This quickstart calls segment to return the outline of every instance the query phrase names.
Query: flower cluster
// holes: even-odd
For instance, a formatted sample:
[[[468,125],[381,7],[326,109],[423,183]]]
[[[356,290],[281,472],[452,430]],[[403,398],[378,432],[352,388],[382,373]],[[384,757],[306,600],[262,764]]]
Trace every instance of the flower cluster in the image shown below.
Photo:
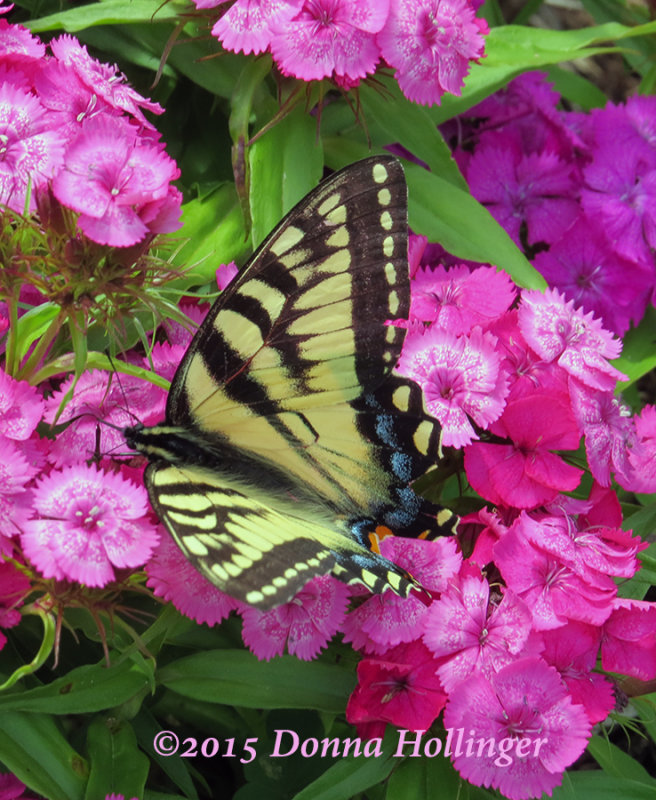
[[[143,110],[161,114],[161,107],[137,94],[127,83],[116,67],[96,61],[75,38],[65,34],[51,41],[48,52],[44,44],[25,29],[1,19],[0,30],[0,202],[19,214],[47,205],[50,191],[61,205],[78,213],[77,226],[93,242],[118,247],[130,246],[155,233],[169,232],[177,228],[182,195],[171,183],[180,174],[175,163],[165,152],[157,131],[144,115]]]
[[[306,81],[329,78],[348,90],[374,71],[381,61],[393,69],[401,90],[409,99],[422,104],[437,104],[444,93],[460,94],[470,63],[482,57],[487,24],[474,15],[483,0],[365,0],[355,3],[344,0],[235,0],[214,25],[212,31],[226,50],[248,53],[270,52],[282,74]],[[193,0],[198,8],[211,8],[220,4],[218,0]]]
[[[550,88],[541,73],[527,73],[462,116],[456,130],[453,121],[444,129],[448,137],[452,132],[455,154],[473,193],[526,252],[550,285],[561,290],[566,297],[601,319],[606,328],[620,335],[642,318],[656,281],[656,123],[656,97],[636,96],[617,106],[611,103],[588,114],[557,109],[558,95]]]

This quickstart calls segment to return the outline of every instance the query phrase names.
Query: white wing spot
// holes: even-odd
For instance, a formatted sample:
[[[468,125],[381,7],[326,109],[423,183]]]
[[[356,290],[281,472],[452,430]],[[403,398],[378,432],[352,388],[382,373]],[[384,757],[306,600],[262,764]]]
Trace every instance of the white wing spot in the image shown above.
[[[384,183],[388,178],[388,172],[385,166],[380,163],[374,165],[372,174],[374,182],[379,183]]]

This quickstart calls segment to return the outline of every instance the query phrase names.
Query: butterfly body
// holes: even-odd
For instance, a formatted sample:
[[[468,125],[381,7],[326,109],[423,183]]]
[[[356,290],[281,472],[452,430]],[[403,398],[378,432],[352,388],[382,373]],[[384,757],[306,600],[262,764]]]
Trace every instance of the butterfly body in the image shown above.
[[[375,157],[335,174],[302,200],[264,242],[248,264],[216,301],[194,338],[171,384],[165,422],[152,428],[136,426],[125,431],[127,443],[150,459],[145,478],[153,507],[188,559],[218,588],[263,609],[289,600],[312,576],[331,572],[347,582],[358,582],[377,592],[389,589],[406,596],[417,584],[408,573],[369,549],[368,533],[381,524],[414,536],[430,524],[425,504],[408,485],[427,470],[439,453],[439,424],[425,413],[419,387],[393,374],[406,331],[385,321],[407,318],[409,307],[405,178],[398,162],[390,157]]]

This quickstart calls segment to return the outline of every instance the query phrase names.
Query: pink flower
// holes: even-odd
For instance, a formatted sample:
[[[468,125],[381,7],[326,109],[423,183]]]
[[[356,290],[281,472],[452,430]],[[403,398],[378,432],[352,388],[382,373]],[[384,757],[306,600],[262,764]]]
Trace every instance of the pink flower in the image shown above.
[[[37,98],[25,90],[3,82],[0,86],[0,202],[20,213],[24,212],[28,186],[34,188],[41,185],[51,178],[62,162],[63,142],[59,132],[52,129],[48,113]],[[35,209],[33,193],[30,199],[30,211]]]
[[[472,487],[490,502],[521,508],[534,508],[552,500],[562,491],[571,491],[577,487],[583,472],[565,462],[551,450],[575,450],[580,437],[567,402],[558,396],[545,393],[520,398],[507,405],[502,417],[493,427],[494,434],[507,437],[512,441],[509,445],[474,442],[465,449],[465,470]]]
[[[404,94],[411,100],[424,105],[439,103],[444,92],[459,95],[469,68],[469,60],[478,60],[483,54],[484,45],[483,34],[488,32],[486,23],[476,18],[472,6],[465,0],[392,0],[387,23],[377,38],[383,57],[396,71],[395,76]]]
[[[7,539],[17,535],[24,527],[31,514],[30,494],[26,487],[30,480],[36,475],[38,471],[20,450],[18,444],[9,439],[0,436],[0,554],[9,555],[12,550],[12,545]]]
[[[512,305],[516,292],[515,287],[505,273],[484,266],[471,270],[463,264],[446,270],[442,265],[432,269],[422,268],[417,271],[411,284],[411,299],[410,318],[433,324],[453,334],[468,333],[476,325],[484,326],[502,315]]]
[[[422,387],[428,412],[440,421],[442,428],[442,444],[461,448],[477,437],[469,418],[485,429],[502,414],[507,390],[505,374],[500,370],[500,356],[495,350],[496,339],[492,334],[484,333],[477,327],[468,335],[457,336],[434,326],[422,333],[409,334],[406,338],[398,369],[400,373],[412,379]]]
[[[656,679],[656,604],[643,601],[616,598],[612,613],[604,625],[602,637],[602,666],[604,670],[632,676],[644,681],[650,681]]]
[[[44,403],[37,390],[25,381],[16,381],[0,369],[0,434],[10,439],[23,441],[29,438],[35,429],[43,414]]]
[[[268,49],[275,28],[286,27],[302,6],[304,0],[237,0],[233,4],[213,26],[212,35],[219,39],[224,48],[231,51],[258,54]],[[204,3],[195,0],[197,7],[209,7]]]
[[[494,560],[508,587],[523,600],[533,615],[533,626],[535,630],[548,630],[563,626],[568,620],[573,619],[595,625],[602,625],[611,613],[612,603],[617,591],[612,578],[598,573],[593,575],[579,568],[572,556],[561,553],[558,542],[554,542],[545,520],[536,521],[524,512],[494,547]]]
[[[454,582],[428,610],[423,641],[441,662],[437,672],[446,691],[450,694],[460,682],[479,672],[487,677],[515,659],[525,646],[531,631],[532,616],[525,604],[510,591],[506,590],[503,596],[490,600],[490,587],[487,581],[474,577],[464,577],[458,582]]]
[[[145,487],[135,485],[117,473],[103,472],[82,463],[42,477],[34,490],[33,506],[38,518],[26,523],[21,539],[25,554],[46,578],[67,579],[91,586],[103,586],[115,579],[115,568],[135,568],[148,560],[159,539],[156,529],[147,519],[148,503]]]
[[[163,199],[167,196],[170,182],[179,176],[179,171],[174,162],[158,147],[140,143],[132,127],[118,119],[97,117],[87,121],[83,126],[80,133],[67,149],[63,169],[54,177],[53,190],[58,200],[79,213],[78,225],[85,234],[98,243],[121,247],[132,245],[144,238],[149,229],[140,215],[141,208],[155,200]]]
[[[456,730],[462,727],[475,741],[490,740],[498,747],[503,740],[516,746],[504,757],[499,750],[484,746],[467,755],[466,751],[453,758],[455,767],[462,776],[475,785],[495,788],[511,800],[524,800],[548,793],[561,782],[563,771],[585,750],[591,726],[583,708],[573,703],[557,671],[538,658],[526,658],[509,664],[490,677],[475,675],[459,684],[450,695],[444,716],[445,727]],[[521,752],[519,748],[522,739],[531,743]]]
[[[301,10],[293,20],[277,26],[271,42],[271,52],[282,72],[307,81],[335,76],[349,84],[373,72],[381,54],[374,36],[383,26],[387,17],[389,0],[365,0],[355,3],[344,0],[305,0]]]
[[[427,609],[426,604],[414,594],[404,599],[388,591],[382,594],[372,595],[349,613],[341,627],[345,635],[344,641],[352,643],[354,647],[369,653],[383,653],[392,646],[418,639],[423,632]],[[449,581],[458,571],[463,560],[454,539],[439,538],[433,541],[405,539],[401,537],[388,536],[380,543],[380,551],[383,556],[411,573],[427,591],[437,594],[446,588]]]
[[[185,557],[170,535],[166,533],[160,537],[160,541],[146,565],[145,570],[148,577],[147,585],[152,588],[155,595],[174,605],[181,613],[201,624],[206,623],[211,626],[219,623],[241,604],[212,585]]]
[[[632,448],[628,454],[632,477],[631,485],[625,487],[637,491],[647,493],[656,492],[656,406],[648,405],[643,408],[641,414],[634,419],[635,429],[635,441]]]
[[[243,629],[242,633],[245,644],[261,660],[268,660],[274,656],[282,654],[286,643],[289,653],[303,660],[313,660],[337,631],[345,615],[349,597],[347,586],[328,575],[313,578],[288,602],[264,612],[251,607],[242,606]]]
[[[570,383],[570,393],[573,411],[585,439],[586,454],[591,472],[597,482],[603,486],[610,486],[611,469],[615,472],[618,482],[630,489],[634,472],[630,456],[635,437],[634,427],[629,408],[618,398],[609,391],[597,391],[573,379]]]
[[[541,655],[544,660],[558,670],[574,702],[584,707],[590,722],[594,724],[605,719],[615,706],[614,688],[612,683],[603,676],[592,671],[595,667],[601,638],[601,629],[584,623],[571,621],[564,627],[542,633],[544,649]]]
[[[30,591],[30,580],[12,564],[8,562],[0,562],[0,628],[8,629],[17,625],[21,619],[21,615],[18,609],[23,603],[25,598]],[[5,646],[7,638],[0,629],[0,650]],[[0,799],[2,796],[2,789],[0,783]]]
[[[403,644],[388,651],[381,657],[363,659],[358,665],[358,685],[350,697],[346,709],[346,719],[359,727],[375,721],[387,722],[409,730],[426,730],[438,716],[446,701],[446,696],[435,673],[435,663],[432,653],[419,640],[408,644]]]
[[[603,328],[599,320],[579,309],[575,309],[573,301],[566,302],[557,290],[548,289],[544,294],[538,291],[523,291],[518,319],[520,329],[530,347],[547,362],[555,361],[572,376],[591,388],[602,390],[614,390],[616,381],[629,379],[605,360],[616,358],[621,352],[621,341]]]
[[[110,106],[133,116],[144,126],[152,129],[152,126],[144,116],[141,109],[145,109],[159,115],[164,111],[159,104],[142,97],[127,83],[125,77],[119,72],[117,67],[103,63],[90,56],[85,46],[72,36],[64,34],[50,43],[51,50],[58,61],[71,69],[84,84]]]
[[[14,60],[18,57],[24,56],[33,59],[42,59],[45,54],[45,47],[41,41],[22,26],[8,23],[4,18],[0,22],[0,60],[5,61]],[[2,14],[10,9],[2,9]]]

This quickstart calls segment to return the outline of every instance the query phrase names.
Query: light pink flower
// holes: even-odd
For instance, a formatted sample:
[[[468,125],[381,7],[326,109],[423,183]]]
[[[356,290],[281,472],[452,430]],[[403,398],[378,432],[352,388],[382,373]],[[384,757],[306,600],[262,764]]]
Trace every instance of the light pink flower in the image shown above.
[[[212,35],[218,38],[224,48],[231,51],[257,54],[267,50],[271,42],[274,29],[287,26],[292,18],[297,14],[303,4],[303,0],[237,0],[233,4],[213,26]],[[211,7],[207,0],[193,0],[199,8]],[[211,0],[211,5],[219,4]]]
[[[445,93],[460,95],[470,60],[476,60],[483,55],[484,43],[483,36],[488,30],[485,22],[476,18],[472,6],[465,0],[392,0],[387,24],[378,35],[377,40],[384,58],[396,71],[395,76],[404,94],[411,100],[421,104],[439,103],[441,96]]]
[[[374,36],[382,27],[388,14],[388,0],[365,0],[355,3],[344,0],[305,0],[301,10],[292,21],[278,25],[271,42],[271,52],[282,72],[307,81],[336,76],[349,84],[373,72],[380,56],[380,52]]]
[[[138,567],[147,561],[158,541],[158,533],[147,517],[149,507],[145,488],[134,484],[117,473],[102,472],[84,463],[52,472],[39,480],[34,491],[33,505],[37,518],[26,523],[21,539],[24,553],[46,578],[67,579],[91,586],[103,586],[115,579],[115,569]]]
[[[538,291],[523,291],[518,320],[520,329],[530,347],[547,362],[555,361],[571,375],[589,387],[601,390],[614,390],[616,381],[629,379],[608,363],[607,359],[614,359],[621,353],[622,342],[602,327],[602,323],[591,314],[575,308],[573,301],[566,301],[557,290],[548,289],[544,294]]]
[[[399,373],[411,378],[422,387],[428,412],[440,421],[442,428],[442,444],[461,448],[477,437],[469,418],[485,429],[500,416],[504,408],[504,399],[508,390],[505,374],[500,369],[500,356],[495,349],[496,339],[492,334],[484,333],[477,327],[468,335],[457,336],[434,325],[424,332],[410,333],[406,338],[398,369]]]
[[[148,577],[147,585],[152,588],[154,594],[173,604],[181,613],[201,624],[206,623],[211,626],[220,623],[232,611],[239,607],[240,603],[212,585],[185,557],[170,535],[164,533],[145,568]]]
[[[532,616],[526,605],[510,591],[506,590],[502,597],[490,600],[490,587],[486,580],[467,576],[454,582],[428,610],[423,641],[441,662],[437,672],[446,691],[450,694],[460,682],[479,672],[487,677],[517,658],[527,642],[531,629]]]
[[[240,612],[243,619],[243,638],[246,645],[261,660],[268,660],[274,656],[282,654],[286,644],[289,653],[303,660],[313,660],[337,631],[344,618],[349,598],[349,592],[347,586],[328,575],[313,578],[288,602],[266,611],[244,606]]]
[[[135,244],[147,235],[149,228],[140,215],[141,209],[148,204],[167,197],[170,182],[178,177],[179,171],[174,162],[160,148],[141,143],[137,138],[133,128],[118,118],[96,117],[83,124],[81,131],[67,149],[63,168],[58,172],[53,182],[53,192],[60,202],[80,213],[78,224],[81,230],[94,241],[112,246],[123,247]]]
[[[52,129],[48,113],[37,98],[24,89],[5,83],[0,86],[0,202],[21,214],[25,209],[28,186],[35,188],[51,178],[61,164],[63,155],[63,141],[59,132]],[[30,199],[30,211],[35,209],[33,193]]]
[[[0,369],[0,434],[14,440],[23,441],[29,438],[35,429],[43,414],[44,403],[37,390],[25,381],[17,381]]]
[[[524,800],[548,793],[561,782],[563,771],[579,757],[586,747],[591,726],[582,706],[574,705],[557,671],[539,658],[526,658],[509,664],[488,679],[478,674],[460,683],[450,695],[444,716],[445,728],[455,730],[462,728],[475,740],[490,740],[498,746],[504,739],[517,744],[524,738],[532,743],[524,757],[519,757],[515,749],[511,750],[507,761],[499,760],[498,749],[491,753],[485,746],[480,753],[475,749],[471,755],[464,753],[453,758],[455,767],[462,776],[475,785],[495,788],[510,800]]]

